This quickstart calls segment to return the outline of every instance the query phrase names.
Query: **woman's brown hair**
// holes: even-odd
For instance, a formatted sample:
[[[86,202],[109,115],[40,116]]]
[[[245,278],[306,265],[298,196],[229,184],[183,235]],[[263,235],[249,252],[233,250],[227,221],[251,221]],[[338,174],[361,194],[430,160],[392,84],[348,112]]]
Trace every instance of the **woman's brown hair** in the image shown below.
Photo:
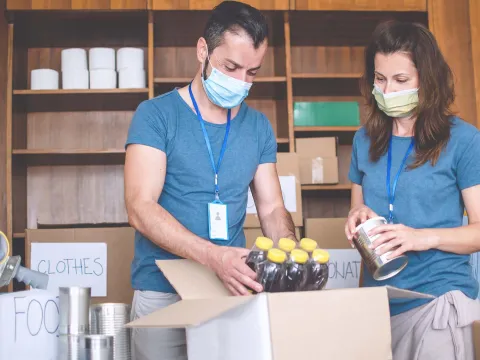
[[[378,25],[365,52],[365,73],[361,81],[361,89],[366,102],[368,116],[365,128],[371,142],[369,154],[371,161],[376,162],[387,151],[393,126],[393,120],[380,110],[372,93],[375,67],[374,62],[376,53],[389,54],[397,52],[404,52],[409,54],[418,72],[419,78],[419,105],[415,110],[416,120],[414,129],[416,158],[410,168],[415,168],[429,161],[435,165],[443,149],[450,137],[450,117],[453,115],[450,108],[454,100],[454,88],[452,71],[445,60],[432,33],[422,25],[395,21],[387,21]]]

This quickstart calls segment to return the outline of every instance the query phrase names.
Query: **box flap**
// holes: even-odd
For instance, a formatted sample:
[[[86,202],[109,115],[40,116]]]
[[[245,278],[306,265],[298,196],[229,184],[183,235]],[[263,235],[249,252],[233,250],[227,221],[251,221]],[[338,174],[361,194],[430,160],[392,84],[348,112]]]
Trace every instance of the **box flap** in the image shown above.
[[[227,297],[231,295],[216,274],[208,268],[191,260],[183,259],[177,260],[157,260],[156,263],[160,269],[178,293],[182,299],[199,299],[206,298]]]
[[[433,299],[436,297],[435,296],[423,293],[406,290],[390,286],[385,286],[387,289],[388,293],[388,297],[392,299],[395,298],[420,298]]]
[[[127,324],[126,327],[135,328],[181,328],[198,325],[204,322],[216,317],[229,310],[247,302],[254,298],[253,296],[237,297],[230,297],[183,300],[138,319]]]

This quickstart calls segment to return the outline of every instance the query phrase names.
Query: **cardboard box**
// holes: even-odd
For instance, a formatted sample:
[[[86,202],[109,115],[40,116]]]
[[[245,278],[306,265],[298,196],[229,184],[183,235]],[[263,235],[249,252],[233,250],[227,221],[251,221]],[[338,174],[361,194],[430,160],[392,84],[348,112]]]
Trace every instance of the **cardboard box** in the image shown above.
[[[134,253],[134,229],[130,227],[114,227],[110,228],[84,228],[62,229],[26,229],[26,267],[31,268],[31,247],[32,243],[56,243],[60,244],[71,243],[78,243],[82,244],[95,243],[105,243],[107,246],[107,261],[106,267],[107,283],[106,296],[96,297],[92,295],[92,303],[116,302],[121,303],[131,304],[133,296],[133,290],[131,286],[130,273],[130,265],[133,259]],[[52,264],[42,268],[42,273],[46,268],[50,272],[55,273],[58,265]],[[70,260],[70,264],[75,264],[75,254],[65,254],[66,260]],[[89,273],[94,272],[95,270],[92,264]],[[82,262],[77,261],[76,264],[86,264],[82,258]],[[64,263],[59,268],[64,269]]]
[[[263,236],[263,233],[261,228],[246,228],[245,227],[244,232],[246,239],[246,248],[250,249],[252,248],[257,237],[262,236]],[[295,229],[295,233],[298,240],[300,240],[301,235],[300,230],[300,228],[296,227]]]
[[[300,179],[299,160],[297,154],[293,153],[278,153],[276,166],[282,188],[282,193],[286,208],[292,216],[294,224],[298,227],[303,225],[302,203]],[[244,224],[245,228],[260,228],[260,223],[253,198],[249,189],[247,209],[246,210],[247,214]]]
[[[346,218],[310,218],[305,220],[305,236],[316,240],[320,247],[327,250],[330,254],[329,267],[329,279],[325,289],[357,288],[361,285],[362,277],[362,259],[360,254],[356,249],[352,249],[345,235],[345,228]]]
[[[283,293],[265,293],[242,297],[231,296],[216,275],[204,266],[189,260],[163,260],[156,263],[181,296],[181,301],[132,322],[126,326],[133,328],[186,328],[188,360],[283,360],[320,358],[325,359],[349,359],[392,360],[391,335],[388,299],[401,297],[416,298],[431,298],[433,296],[386,287]]]
[[[308,138],[296,139],[296,151],[300,159],[300,178],[301,184],[338,184],[339,180],[339,175],[337,151],[337,139],[334,137],[329,137],[327,138]]]
[[[475,321],[473,324],[473,339],[475,351],[475,360],[480,360],[480,321]]]

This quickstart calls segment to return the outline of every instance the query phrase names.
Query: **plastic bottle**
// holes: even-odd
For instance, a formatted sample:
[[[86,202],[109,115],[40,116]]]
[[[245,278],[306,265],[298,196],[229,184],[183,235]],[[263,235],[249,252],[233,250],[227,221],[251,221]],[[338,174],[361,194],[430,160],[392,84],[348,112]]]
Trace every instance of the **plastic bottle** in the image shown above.
[[[308,253],[303,250],[299,249],[295,249],[291,251],[290,259],[287,261],[286,266],[285,275],[283,279],[283,287],[284,291],[302,291],[306,288],[308,277],[308,270],[307,263],[309,259]]]
[[[258,274],[259,268],[266,261],[267,257],[267,253],[273,246],[273,241],[266,237],[257,237],[257,238],[253,247],[249,253],[246,259],[246,264],[254,271]]]
[[[296,248],[296,243],[294,240],[287,238],[280,238],[278,242],[278,248],[283,251],[287,254],[287,258],[289,257],[291,252]]]
[[[283,283],[282,279],[284,275],[285,271],[285,262],[287,257],[285,252],[279,249],[273,248],[268,251],[267,260],[261,268],[257,280],[262,286],[265,292],[279,292],[283,291]]]
[[[300,242],[300,245],[301,249],[302,249],[308,253],[309,257],[310,259],[311,257],[313,252],[318,246],[316,241],[312,239],[308,238],[302,238]]]
[[[328,281],[329,275],[328,260],[329,262],[329,253],[326,251],[321,249],[317,249],[313,251],[311,260],[309,262],[309,266],[307,285],[306,289],[314,291],[315,290],[322,290],[326,285]]]

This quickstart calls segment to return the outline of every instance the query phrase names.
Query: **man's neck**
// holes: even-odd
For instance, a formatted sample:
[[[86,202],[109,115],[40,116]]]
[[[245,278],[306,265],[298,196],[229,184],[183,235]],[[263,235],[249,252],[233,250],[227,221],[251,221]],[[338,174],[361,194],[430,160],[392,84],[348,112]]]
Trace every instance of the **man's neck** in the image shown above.
[[[223,124],[227,122],[227,109],[222,108],[212,103],[209,99],[203,87],[200,71],[193,80],[192,85],[192,90],[194,97],[203,119],[206,121],[217,124]],[[195,110],[193,104],[190,99],[188,92],[188,86],[186,92],[188,99],[187,103]],[[232,109],[232,119],[238,112],[239,106]],[[185,94],[185,91],[182,92]]]

